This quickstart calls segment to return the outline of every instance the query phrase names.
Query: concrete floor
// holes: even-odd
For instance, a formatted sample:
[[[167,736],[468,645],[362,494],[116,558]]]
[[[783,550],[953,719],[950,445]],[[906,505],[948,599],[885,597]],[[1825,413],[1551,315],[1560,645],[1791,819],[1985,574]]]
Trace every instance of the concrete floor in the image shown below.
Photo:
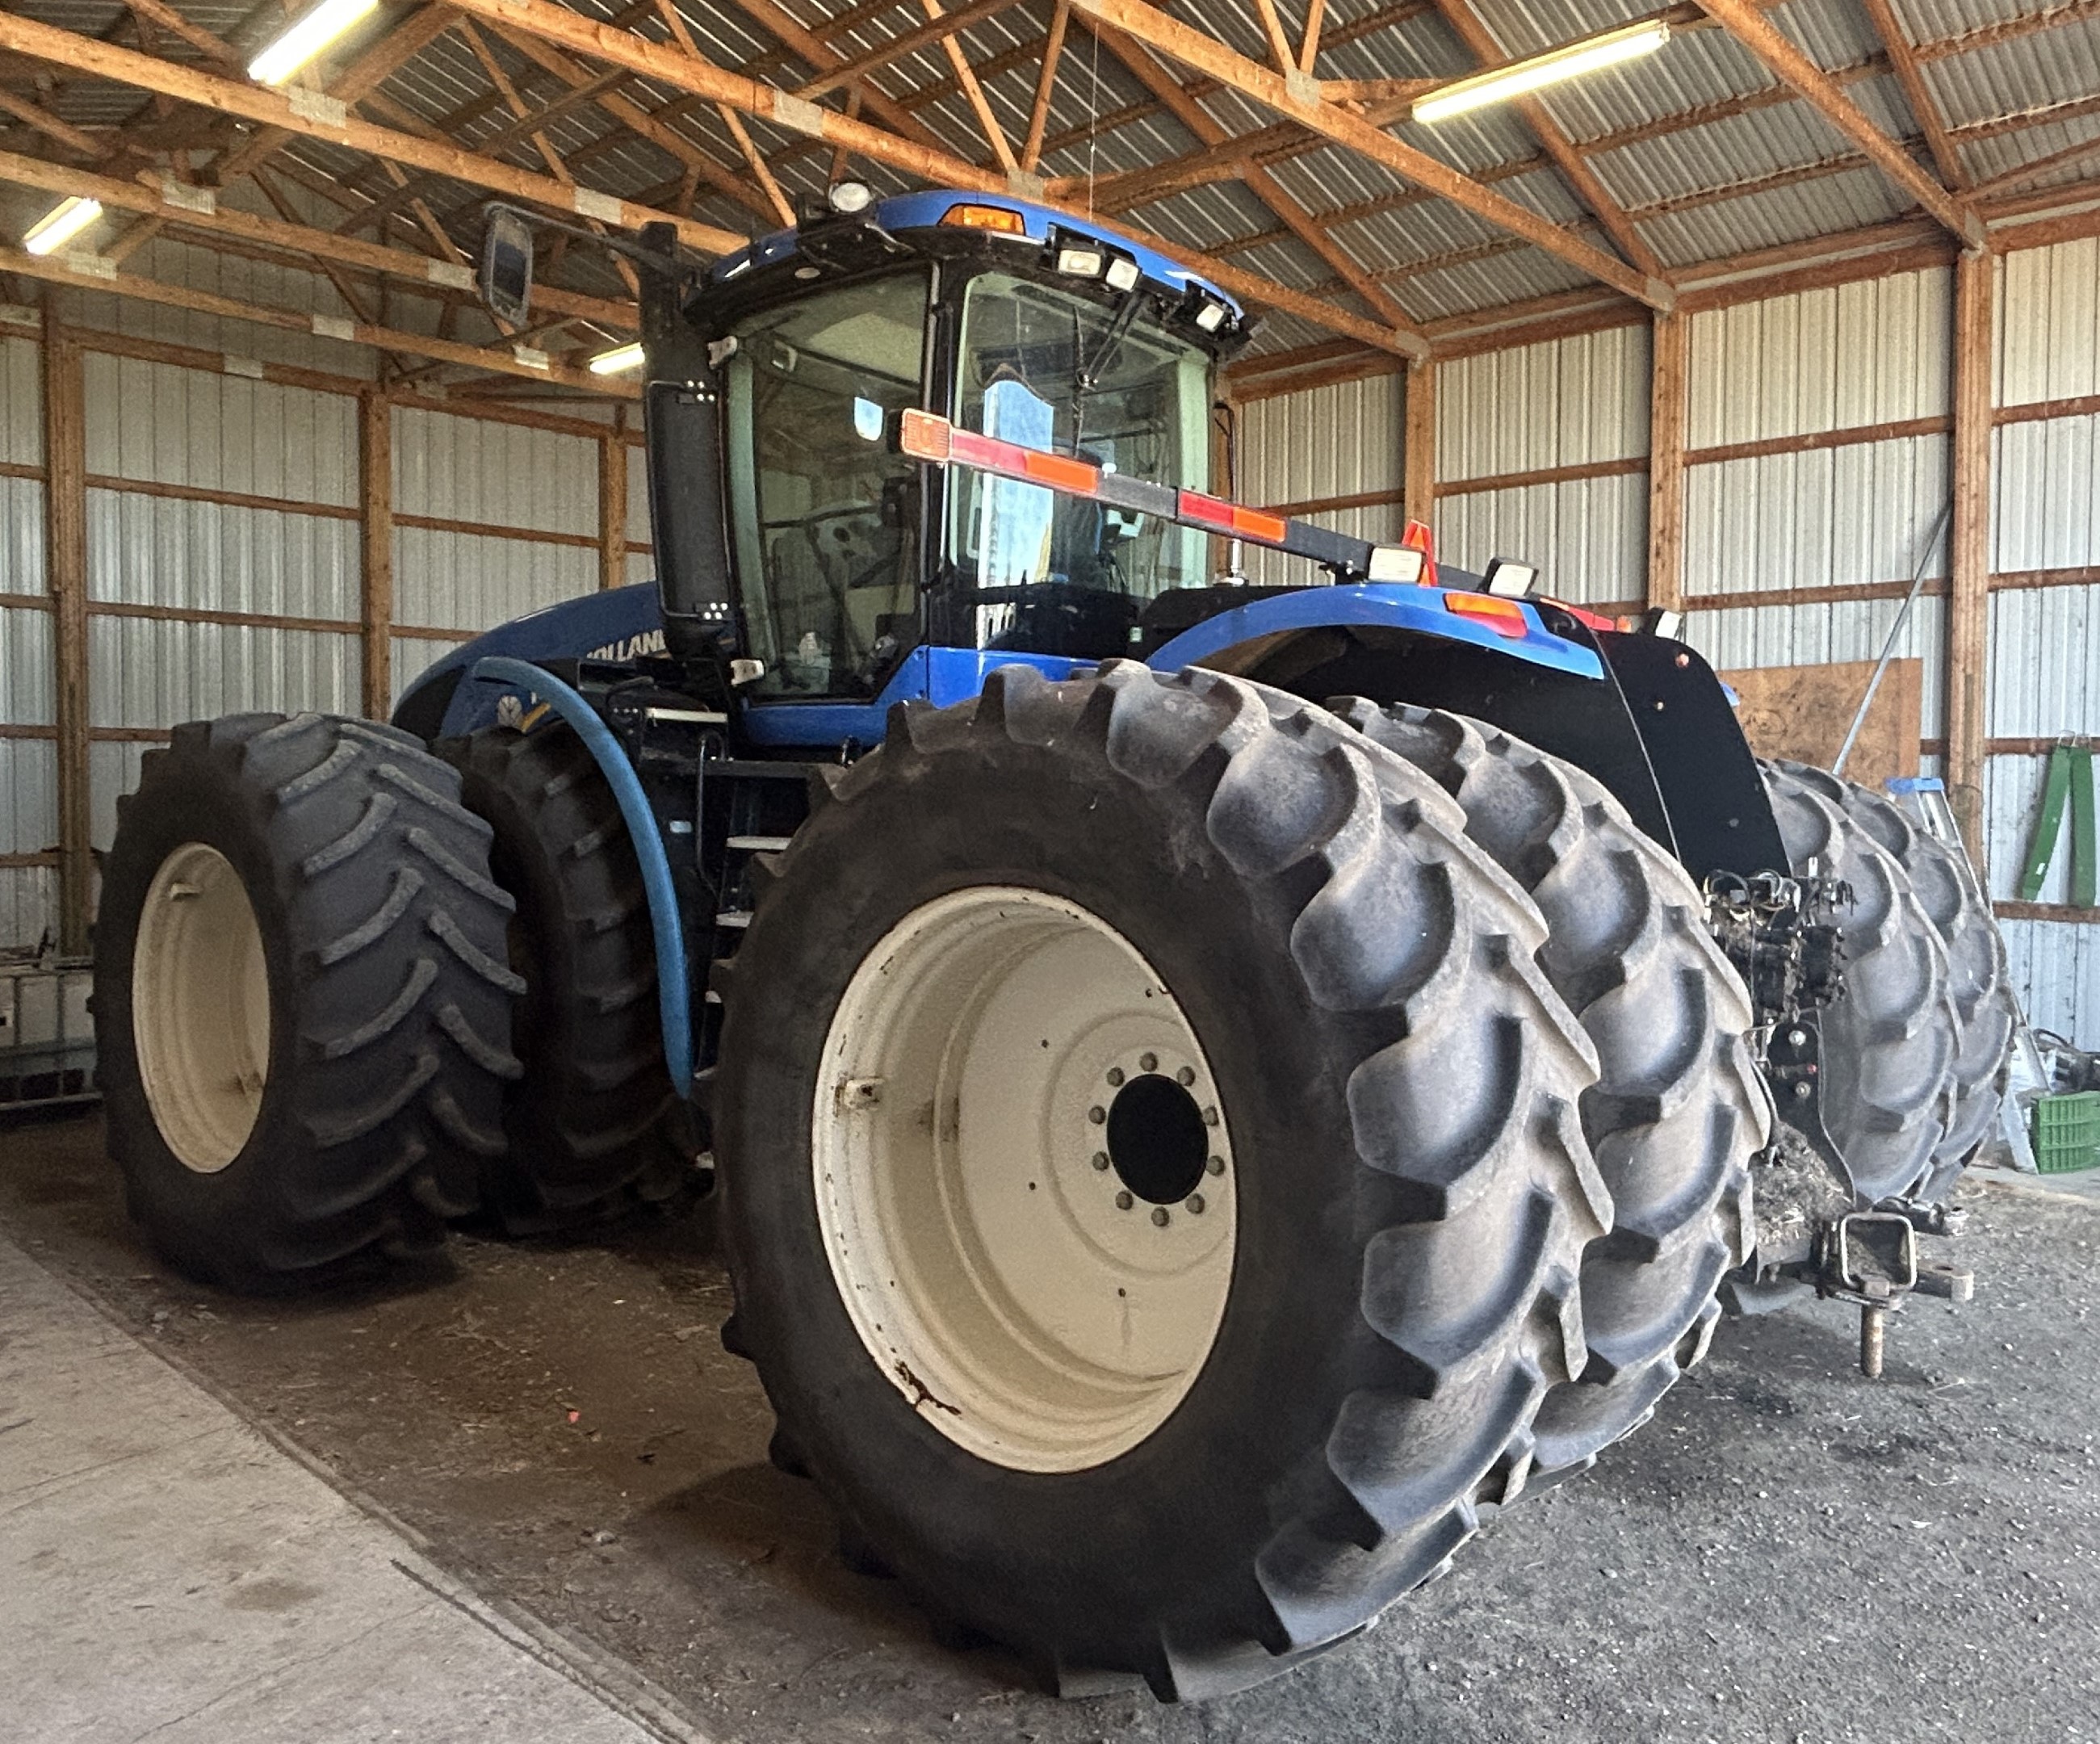
[[[770,1415],[750,1371],[718,1349],[727,1286],[695,1225],[660,1221],[572,1245],[457,1242],[453,1265],[427,1277],[292,1303],[250,1304],[205,1295],[161,1269],[135,1242],[89,1119],[0,1131],[0,1230],[108,1317],[38,1290],[0,1296],[1,1363],[37,1360],[18,1323],[62,1310],[89,1357],[45,1366],[54,1396],[107,1363],[190,1384],[142,1353],[155,1349],[379,1517],[324,1490],[302,1465],[218,1418],[211,1502],[149,1482],[123,1506],[92,1442],[41,1455],[77,1478],[32,1495],[0,1428],[0,1698],[7,1737],[128,1739],[243,1678],[220,1706],[156,1737],[232,1738],[245,1716],[276,1737],[604,1737],[855,1739],[1319,1741],[1682,1741],[2100,1740],[2100,1322],[2094,1318],[2100,1182],[1975,1183],[1962,1256],[1979,1278],[1973,1307],[1917,1302],[1891,1328],[1888,1378],[1871,1386],[1854,1372],[1855,1322],[1833,1305],[1722,1328],[1712,1359],[1591,1475],[1517,1507],[1375,1631],[1299,1671],[1233,1700],[1176,1710],[1128,1698],[1061,1705],[1028,1689],[1005,1655],[943,1649],[894,1587],[845,1570],[821,1497],[765,1464]],[[167,1412],[112,1400],[109,1432]],[[576,1701],[591,1717],[540,1719],[531,1702]],[[336,1647],[361,1617],[374,1626],[368,1647]],[[283,1609],[225,1604],[258,1587]]]

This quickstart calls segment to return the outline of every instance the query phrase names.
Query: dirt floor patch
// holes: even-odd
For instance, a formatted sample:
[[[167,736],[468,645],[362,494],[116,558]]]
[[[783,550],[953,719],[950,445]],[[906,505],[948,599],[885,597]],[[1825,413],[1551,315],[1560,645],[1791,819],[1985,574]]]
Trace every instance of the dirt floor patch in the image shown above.
[[[1509,1509],[1439,1583],[1393,1609],[1378,1628],[1308,1667],[1238,1698],[1174,1710],[1129,1698],[1061,1704],[1033,1691],[1004,1653],[941,1643],[893,1583],[848,1571],[822,1497],[766,1464],[771,1415],[751,1370],[719,1347],[729,1289],[700,1220],[657,1220],[568,1244],[459,1238],[448,1265],[313,1297],[258,1304],[200,1291],[159,1266],[127,1225],[95,1119],[0,1128],[0,1225],[45,1264],[420,1534],[462,1578],[633,1664],[719,1740],[1282,1741],[1487,1744],[1495,1741],[2094,1741],[2100,1726],[2100,1325],[2093,1319],[2100,1204],[1978,1183],[1961,1257],[1979,1276],[1974,1306],[1917,1302],[1891,1326],[1886,1379],[1870,1385],[1855,1371],[1855,1322],[1833,1304],[1721,1327],[1711,1358],[1591,1473]]]

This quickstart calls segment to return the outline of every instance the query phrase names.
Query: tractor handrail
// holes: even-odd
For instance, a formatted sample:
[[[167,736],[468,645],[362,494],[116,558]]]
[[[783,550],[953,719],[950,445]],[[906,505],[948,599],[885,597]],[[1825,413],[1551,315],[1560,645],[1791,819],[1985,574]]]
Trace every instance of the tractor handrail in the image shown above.
[[[690,1100],[694,1073],[691,1013],[682,925],[667,851],[641,782],[617,740],[586,699],[568,684],[530,661],[491,655],[476,660],[471,676],[477,681],[526,687],[572,727],[607,779],[637,855],[648,906],[658,965],[658,1000],[665,1061],[674,1089],[682,1099]]]

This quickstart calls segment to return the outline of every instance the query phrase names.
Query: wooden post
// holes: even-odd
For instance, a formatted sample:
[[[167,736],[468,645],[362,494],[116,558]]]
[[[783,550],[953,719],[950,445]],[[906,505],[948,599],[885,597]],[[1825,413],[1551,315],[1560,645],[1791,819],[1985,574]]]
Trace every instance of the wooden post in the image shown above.
[[[1436,475],[1436,364],[1432,359],[1411,361],[1405,372],[1402,466],[1403,517],[1432,526]]]
[[[1675,312],[1654,315],[1652,323],[1648,557],[1645,598],[1649,607],[1681,611],[1684,597],[1684,535],[1685,455],[1688,435],[1688,317]]]
[[[391,466],[391,404],[383,391],[373,387],[360,395],[360,436],[361,580],[362,709],[366,717],[383,721],[391,711],[392,694],[390,644],[394,614],[394,534]]]
[[[61,951],[72,956],[88,950],[93,898],[90,802],[84,372],[81,345],[58,323],[48,293],[44,306],[42,344],[47,587],[53,603],[60,863],[60,941]]]
[[[1943,773],[1948,798],[1974,859],[1982,865],[1981,821],[1985,730],[1990,558],[1989,533],[1992,489],[1993,294],[1996,258],[1988,253],[1965,251],[1957,260],[1953,338],[1951,581],[1946,620],[1946,696],[1948,754]]]
[[[624,585],[628,537],[629,452],[625,435],[624,407],[617,411],[614,429],[599,439],[598,497],[599,589],[609,589]]]

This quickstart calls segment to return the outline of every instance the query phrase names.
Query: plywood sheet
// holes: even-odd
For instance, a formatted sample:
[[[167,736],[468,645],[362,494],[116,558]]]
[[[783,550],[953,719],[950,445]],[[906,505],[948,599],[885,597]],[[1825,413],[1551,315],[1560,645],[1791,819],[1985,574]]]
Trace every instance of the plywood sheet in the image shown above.
[[[1737,715],[1752,748],[1762,757],[1786,757],[1828,769],[1835,760],[1874,670],[1873,661],[1734,670],[1719,674],[1740,696]],[[1845,770],[1846,778],[1876,788],[1890,778],[1917,774],[1921,726],[1922,661],[1915,658],[1891,660]]]

